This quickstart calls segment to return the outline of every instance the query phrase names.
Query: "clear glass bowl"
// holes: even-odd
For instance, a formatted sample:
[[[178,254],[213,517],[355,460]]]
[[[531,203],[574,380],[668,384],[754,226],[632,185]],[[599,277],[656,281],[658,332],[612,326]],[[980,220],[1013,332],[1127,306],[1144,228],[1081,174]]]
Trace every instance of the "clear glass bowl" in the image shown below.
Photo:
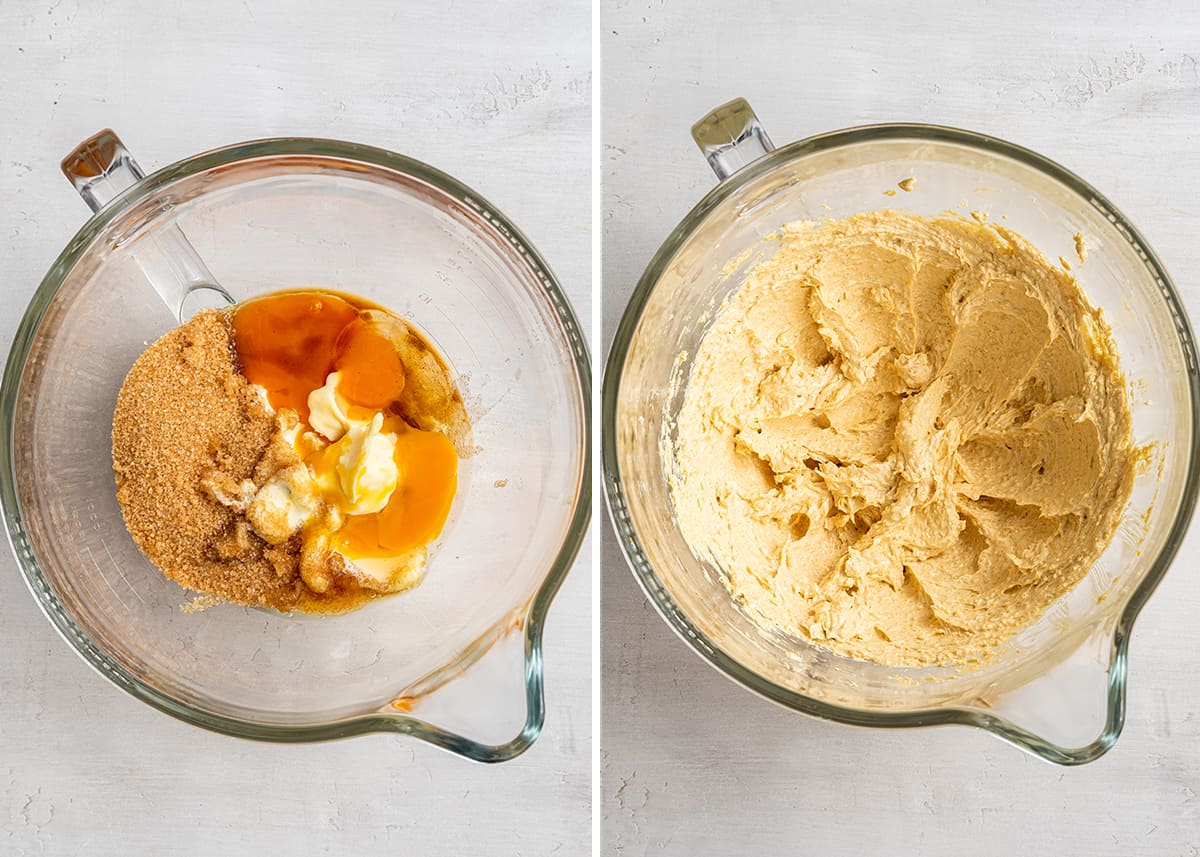
[[[1181,302],[1163,267],[1135,228],[1100,194],[1069,171],[1027,150],[982,134],[926,125],[878,125],[825,134],[774,150],[747,104],[741,99],[719,108],[695,126],[693,133],[721,181],[671,233],[642,276],[615,335],[603,389],[604,476],[613,523],[636,578],[664,618],[696,652],[735,681],[785,707],[850,724],[891,727],[955,723],[980,726],[1050,761],[1073,765],[1095,759],[1113,745],[1123,724],[1126,654],[1132,623],[1179,547],[1196,502],[1199,383],[1194,339]],[[1004,649],[995,661],[979,668],[896,669],[855,660],[757,626],[735,605],[716,568],[695,558],[678,530],[668,483],[673,428],[698,344],[722,301],[775,247],[762,239],[789,220],[834,218],[891,207],[922,214],[981,211],[1028,238],[1051,259],[1075,257],[1073,235],[1083,233],[1089,255],[1074,273],[1111,324],[1131,392],[1134,443],[1153,444],[1153,461],[1137,477],[1117,535],[1084,580]],[[913,192],[882,196],[909,176],[916,180]]]
[[[63,165],[97,213],[62,252],[37,290],[16,335],[0,389],[0,496],[8,535],[31,590],[55,628],[101,673],[140,699],[194,724],[245,737],[281,741],[318,740],[375,731],[406,732],[476,760],[499,761],[518,755],[537,737],[543,718],[541,639],[547,608],[578,551],[589,518],[589,361],[577,320],[548,266],[516,227],[478,194],[429,166],[383,150],[329,140],[277,139],[232,146],[187,159],[144,178],[110,131],[82,145]],[[432,549],[427,579],[418,588],[341,616],[286,615],[227,604],[189,615],[179,609],[192,595],[166,579],[143,557],[122,525],[111,466],[110,420],[122,378],[142,349],[196,307],[217,299],[216,282],[236,301],[279,289],[308,286],[346,291],[382,304],[416,323],[439,348],[458,377],[473,424],[476,453],[460,464],[460,485],[446,529]]]

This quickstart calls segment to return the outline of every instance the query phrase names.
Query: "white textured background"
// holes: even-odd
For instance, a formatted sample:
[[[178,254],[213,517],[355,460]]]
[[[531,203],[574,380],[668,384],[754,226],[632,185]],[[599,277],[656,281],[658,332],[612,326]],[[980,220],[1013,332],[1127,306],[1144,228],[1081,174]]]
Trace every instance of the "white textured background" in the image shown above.
[[[604,334],[606,347],[637,277],[669,230],[712,185],[714,178],[688,135],[691,122],[732,96],[746,96],[778,144],[822,131],[876,121],[923,121],[968,127],[1001,136],[1044,153],[1090,180],[1139,226],[1165,261],[1197,322],[1200,315],[1200,13],[1194,3],[1110,2],[1066,6],[1018,0],[1003,3],[725,2],[660,3],[641,0],[604,0],[602,8],[603,81]],[[956,727],[896,732],[868,731],[812,720],[761,701],[714,672],[679,641],[644,600],[605,525],[603,549],[603,838],[608,854],[694,856],[739,854],[868,855],[1200,855],[1200,543],[1192,536],[1137,624],[1132,645],[1128,716],[1124,734],[1109,755],[1082,769],[1053,768],[981,732]]]
[[[478,189],[526,232],[558,273],[588,330],[590,282],[590,12],[586,1],[448,2],[225,0],[204,3],[59,0],[5,0],[0,5],[0,353],[6,353],[24,306],[49,264],[87,216],[87,209],[58,171],[58,161],[81,139],[107,125],[115,129],[147,170],[218,145],[270,135],[324,135],[390,148],[432,163]],[[330,744],[290,747],[255,744],[204,732],[146,708],[93,673],[52,631],[26,590],[6,545],[0,553],[0,855],[199,855],[230,854],[575,855],[586,853],[590,835],[590,640],[588,546],[552,609],[546,640],[548,712],[545,733],[526,755],[499,767],[478,766],[404,737],[373,736]]]

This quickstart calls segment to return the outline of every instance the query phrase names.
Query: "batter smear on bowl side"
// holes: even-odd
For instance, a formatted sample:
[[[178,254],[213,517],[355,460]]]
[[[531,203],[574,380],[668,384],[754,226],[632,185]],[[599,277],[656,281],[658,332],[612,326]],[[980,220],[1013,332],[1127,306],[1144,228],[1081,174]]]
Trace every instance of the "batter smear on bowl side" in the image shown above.
[[[471,452],[469,420],[447,366],[416,330],[394,314],[361,300],[326,292],[304,291],[271,294],[221,311],[204,311],[157,340],[134,363],[119,394],[113,421],[113,459],[118,499],[127,529],[147,558],[178,584],[216,599],[289,611],[344,612],[377,597],[411,588],[424,577],[428,545],[440,535],[456,492],[458,458]]]
[[[733,596],[761,623],[849,656],[897,666],[961,663],[979,659],[1037,619],[1050,604],[1081,580],[1112,538],[1132,487],[1135,463],[1127,394],[1108,325],[1071,275],[1050,265],[1037,249],[1012,231],[948,217],[933,219],[887,211],[861,214],[839,221],[790,223],[778,233],[779,249],[727,300],[697,350],[677,424],[672,494],[681,530],[695,553],[720,565]]]

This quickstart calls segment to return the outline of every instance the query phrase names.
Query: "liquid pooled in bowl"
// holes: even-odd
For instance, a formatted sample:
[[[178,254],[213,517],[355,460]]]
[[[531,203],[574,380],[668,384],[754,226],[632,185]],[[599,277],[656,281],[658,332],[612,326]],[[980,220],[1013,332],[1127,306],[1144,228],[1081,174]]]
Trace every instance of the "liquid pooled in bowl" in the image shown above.
[[[1052,266],[1033,246],[1010,230],[948,217],[932,219],[891,212],[871,212],[832,222],[788,224],[777,236],[780,248],[729,297],[699,345],[677,421],[671,490],[681,531],[696,555],[716,562],[734,596],[760,624],[855,657],[895,666],[962,663],[983,658],[1032,622],[1084,576],[1110,542],[1131,490],[1136,456],[1131,446],[1128,398],[1108,325],[1071,275]]]
[[[470,424],[447,365],[416,329],[393,313],[351,296],[315,290],[274,293],[224,310],[202,312],[149,347],[131,368],[119,395],[113,423],[113,453],[118,498],[127,527],[144,554],[170,578],[192,590],[236,603],[315,612],[343,612],[375,597],[411,588],[423,578],[429,544],[440,535],[456,493],[458,460],[470,450]]]

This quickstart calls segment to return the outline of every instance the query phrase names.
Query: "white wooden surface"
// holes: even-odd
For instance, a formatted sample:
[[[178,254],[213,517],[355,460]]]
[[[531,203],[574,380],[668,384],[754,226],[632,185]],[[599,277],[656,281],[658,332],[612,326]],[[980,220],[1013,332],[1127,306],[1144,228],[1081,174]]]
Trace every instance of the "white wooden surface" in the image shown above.
[[[1183,291],[1194,320],[1200,320],[1200,13],[1193,4],[1112,2],[1055,7],[1040,2],[879,4],[847,0],[826,4],[605,0],[602,13],[605,348],[636,279],[670,229],[714,182],[688,134],[691,122],[734,95],[747,97],[777,143],[836,128],[873,121],[912,120],[958,125],[1000,135],[1045,153],[1095,183],[1142,228]],[[867,731],[808,719],[758,699],[710,669],[677,639],[643,598],[605,525],[603,547],[602,836],[608,853],[626,855],[812,854],[822,855],[1200,854],[1200,682],[1197,678],[1200,543],[1193,535],[1138,623],[1132,644],[1130,692],[1126,730],[1114,750],[1093,765],[1075,769],[1052,768],[979,731],[957,728],[894,732]]]
[[[582,2],[296,2],[289,0],[215,0],[209,3],[58,0],[0,3],[0,353],[6,353],[23,307],[51,261],[86,218],[86,208],[58,172],[58,161],[78,140],[107,125],[117,130],[145,168],[155,168],[205,148],[257,137],[286,134],[330,136],[382,146],[431,162],[480,190],[524,229],[559,274],[588,330],[590,282],[590,11]],[[547,635],[548,717],[542,738],[520,759],[494,768],[471,764],[408,738],[374,736],[324,745],[281,747],[239,741],[185,726],[134,701],[91,671],[52,631],[24,587],[7,547],[0,554],[0,855],[279,854],[549,855],[585,853],[590,839],[590,584],[587,546],[553,608]]]

